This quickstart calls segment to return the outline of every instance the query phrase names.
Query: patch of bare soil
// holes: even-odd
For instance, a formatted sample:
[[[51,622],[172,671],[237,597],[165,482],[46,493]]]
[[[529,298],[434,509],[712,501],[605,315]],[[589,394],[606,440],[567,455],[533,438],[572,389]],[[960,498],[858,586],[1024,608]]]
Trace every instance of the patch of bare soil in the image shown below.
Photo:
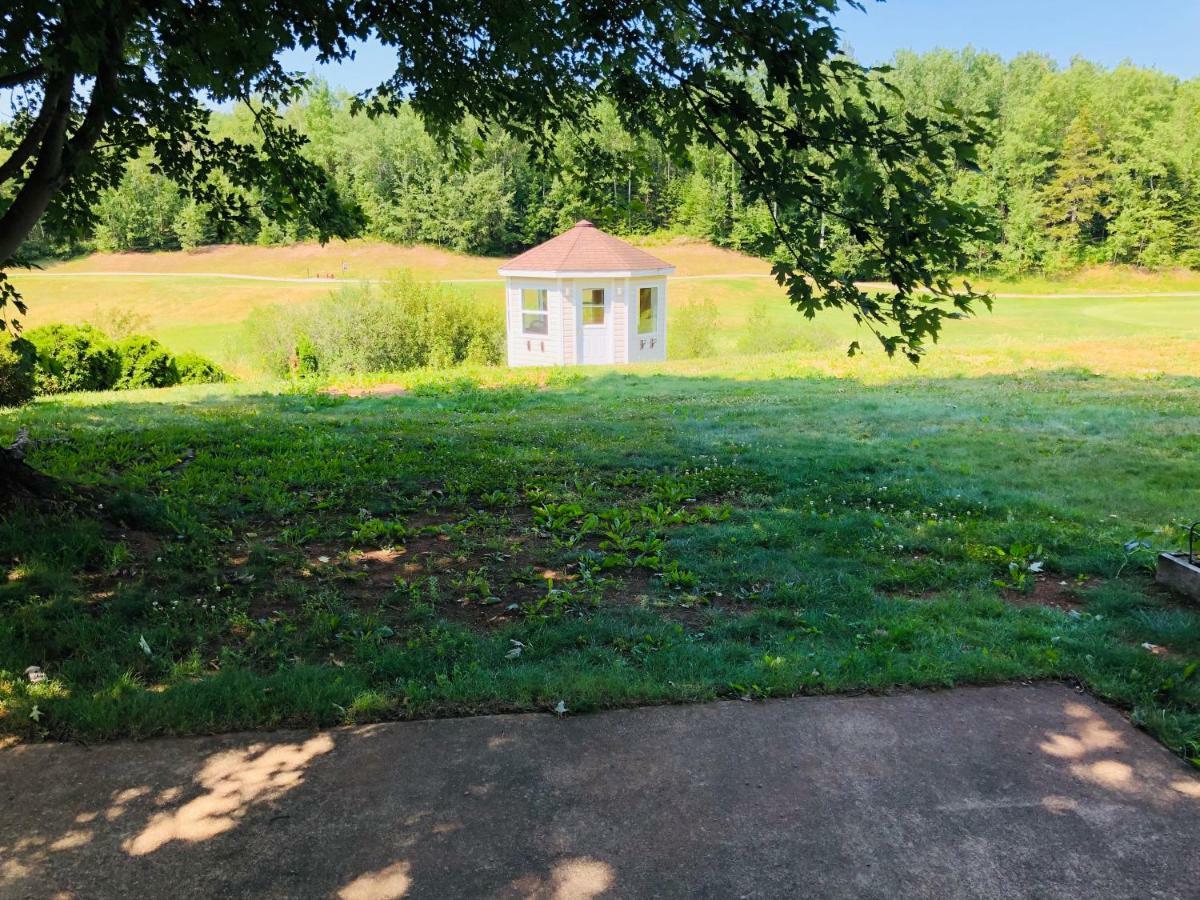
[[[402,585],[431,577],[437,579],[438,610],[443,616],[475,628],[493,628],[509,622],[522,615],[522,607],[547,593],[547,577],[563,580],[568,574],[548,568],[554,552],[548,541],[526,530],[528,516],[512,516],[507,534],[481,533],[456,534],[437,529],[457,524],[462,514],[447,511],[414,515],[405,524],[413,533],[389,546],[367,549],[353,547],[350,541],[311,543],[304,546],[304,559],[295,573],[299,577],[327,580],[362,609],[373,609]]]
[[[529,512],[513,510],[498,518],[483,516],[467,521],[461,509],[418,512],[405,520],[407,535],[389,545],[364,548],[348,539],[305,544],[300,558],[278,570],[278,578],[325,583],[364,611],[398,600],[397,589],[419,584],[419,598],[434,597],[439,615],[474,629],[487,630],[517,621],[542,606],[584,612],[592,601],[610,608],[644,608],[689,627],[701,627],[716,605],[742,611],[723,599],[685,594],[665,596],[653,573],[641,568],[605,571],[601,588],[580,588],[580,564],[549,537],[532,528]],[[260,618],[288,610],[290,601],[264,584],[251,600],[251,617]],[[247,562],[245,556],[230,555],[228,578],[236,581]],[[599,538],[587,538],[576,550],[598,550]]]
[[[125,547],[123,554],[115,551],[102,563],[88,565],[76,573],[76,579],[82,591],[96,606],[95,611],[100,611],[103,607],[99,605],[112,598],[123,582],[136,578],[144,573],[152,560],[161,555],[162,539],[158,536],[135,528],[131,528],[104,521],[102,525],[105,538],[113,544],[123,543]]]
[[[652,610],[668,621],[676,622],[688,628],[696,628],[705,624],[709,613],[717,609],[744,615],[751,611],[750,607],[734,605],[716,597],[687,594],[665,597],[656,591],[657,584],[653,574],[643,569],[633,569],[619,578],[619,585],[605,596],[615,604]]]
[[[404,395],[409,392],[407,387],[396,383],[384,383],[365,387],[348,387],[344,388],[334,387],[326,388],[321,392],[334,396],[342,396],[352,398],[375,397],[391,397]]]
[[[893,591],[885,592],[888,597],[915,602],[932,600],[938,598],[945,592],[945,588],[931,588],[919,591]]]
[[[1085,604],[1079,595],[1100,583],[1101,579],[1092,576],[1083,581],[1059,579],[1051,575],[1037,575],[1035,579],[1033,590],[1029,593],[1007,589],[1003,594],[1006,602],[1018,606],[1039,606],[1057,609],[1063,611],[1082,610]]]
[[[1148,642],[1142,642],[1139,646],[1145,651],[1152,655],[1167,658],[1182,658],[1182,655],[1168,647]]]

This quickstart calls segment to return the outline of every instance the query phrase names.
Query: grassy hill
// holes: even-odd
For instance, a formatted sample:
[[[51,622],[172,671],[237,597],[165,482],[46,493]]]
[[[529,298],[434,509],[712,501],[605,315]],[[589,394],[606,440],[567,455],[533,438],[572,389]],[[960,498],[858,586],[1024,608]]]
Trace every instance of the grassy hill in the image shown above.
[[[49,270],[58,273],[138,271],[169,273],[225,272],[295,278],[317,277],[332,274],[340,278],[379,278],[398,268],[407,268],[421,279],[474,279],[499,280],[496,270],[505,258],[478,257],[429,246],[402,246],[356,239],[322,244],[309,243],[276,247],[221,245],[180,252],[106,254],[98,253],[55,265]],[[682,238],[648,243],[654,253],[677,267],[679,276],[718,274],[769,273],[769,265],[762,260],[691,239]]]

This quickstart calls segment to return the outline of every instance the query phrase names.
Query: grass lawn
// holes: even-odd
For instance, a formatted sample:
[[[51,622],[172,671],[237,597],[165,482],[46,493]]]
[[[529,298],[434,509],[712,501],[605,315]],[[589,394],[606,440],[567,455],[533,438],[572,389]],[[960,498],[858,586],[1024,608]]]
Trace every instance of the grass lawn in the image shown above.
[[[1194,439],[1200,427],[1200,382],[1196,378],[1101,376],[1078,370],[1011,375],[914,373],[888,381],[825,377],[785,356],[616,370],[410,374],[403,395],[353,398],[249,384],[74,397],[0,415],[0,440],[24,425],[46,440],[30,457],[43,470],[87,487],[86,499],[47,512],[9,511],[0,527],[0,730],[19,736],[90,739],[555,707],[576,712],[616,705],[1068,677],[1132,711],[1132,718],[1185,758],[1200,758],[1200,617],[1154,589],[1139,560],[1126,563],[1122,542],[1200,510]],[[40,665],[48,679],[33,685],[21,673]]]

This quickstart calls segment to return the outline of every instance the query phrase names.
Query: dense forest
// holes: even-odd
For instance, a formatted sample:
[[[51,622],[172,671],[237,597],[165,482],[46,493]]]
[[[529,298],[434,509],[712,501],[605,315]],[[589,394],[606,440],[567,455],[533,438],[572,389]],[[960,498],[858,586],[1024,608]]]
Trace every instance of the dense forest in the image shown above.
[[[878,101],[898,113],[943,111],[982,118],[988,130],[978,169],[959,169],[941,189],[993,212],[996,238],[972,249],[978,270],[1012,275],[1036,271],[1060,272],[1091,263],[1200,267],[1200,79],[1186,81],[1128,64],[1109,70],[1078,59],[1064,69],[1041,55],[1027,54],[1006,62],[994,55],[967,50],[898,55],[886,78],[898,91],[880,89]],[[617,233],[677,232],[768,255],[773,247],[770,210],[741,200],[737,171],[723,154],[698,147],[672,155],[654,135],[628,133],[612,109],[599,109],[594,134],[558,134],[552,160],[537,160],[519,139],[493,130],[480,140],[470,122],[459,133],[470,152],[466,157],[435,141],[412,112],[375,119],[350,116],[351,98],[319,82],[284,115],[309,141],[306,152],[327,171],[346,207],[356,209],[362,236],[400,243],[424,242],[476,253],[503,253],[530,245],[584,216]],[[90,245],[99,250],[173,249],[228,242],[281,243],[311,236],[276,224],[268,209],[239,224],[214,226],[209,216],[143,159],[133,163],[119,188],[107,192],[96,209]],[[831,220],[822,232],[848,270],[858,271],[852,238],[841,224]],[[246,139],[254,130],[248,109],[216,113],[213,131]],[[39,230],[25,250],[30,257],[81,249]]]

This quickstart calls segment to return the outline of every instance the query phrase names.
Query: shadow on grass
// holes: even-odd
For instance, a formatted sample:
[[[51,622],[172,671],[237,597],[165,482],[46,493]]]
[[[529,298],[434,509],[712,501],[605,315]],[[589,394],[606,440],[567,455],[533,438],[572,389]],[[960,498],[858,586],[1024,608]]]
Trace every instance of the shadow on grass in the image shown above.
[[[1001,600],[1036,563],[1057,580],[1110,579],[1125,561],[1123,542],[1200,508],[1193,453],[1200,412],[1195,379],[1117,380],[1069,372],[1028,376],[915,380],[875,386],[839,379],[746,379],[605,372],[490,387],[465,379],[414,384],[407,395],[363,398],[218,388],[44,402],[0,419],[48,438],[31,460],[51,474],[109,493],[106,529],[89,509],[15,515],[0,524],[1,602],[9,613],[0,632],[6,731],[104,737],[551,706],[565,695],[579,708],[736,695],[756,696],[1072,676],[1128,707],[1177,752],[1200,757],[1200,680],[1183,674],[1200,649],[1200,619],[1146,594],[1144,578],[1097,588],[1104,613],[1071,617],[1055,610],[1011,608]],[[536,613],[505,632],[475,633],[447,613],[467,598],[504,605],[511,548],[537,507],[629,512],[661,518],[697,499],[729,505],[728,518],[658,529],[666,560],[643,573],[652,586],[635,606],[591,614]],[[431,509],[445,514],[450,565],[433,582],[401,583],[367,608],[303,572],[303,548],[314,543],[352,545],[366,520],[399,527]],[[497,544],[469,543],[484,519],[497,527]],[[586,555],[565,546],[562,560],[580,580]],[[49,675],[46,685],[28,685],[22,673],[33,664]],[[1139,647],[1144,642],[1167,643],[1175,655],[1159,658]]]

